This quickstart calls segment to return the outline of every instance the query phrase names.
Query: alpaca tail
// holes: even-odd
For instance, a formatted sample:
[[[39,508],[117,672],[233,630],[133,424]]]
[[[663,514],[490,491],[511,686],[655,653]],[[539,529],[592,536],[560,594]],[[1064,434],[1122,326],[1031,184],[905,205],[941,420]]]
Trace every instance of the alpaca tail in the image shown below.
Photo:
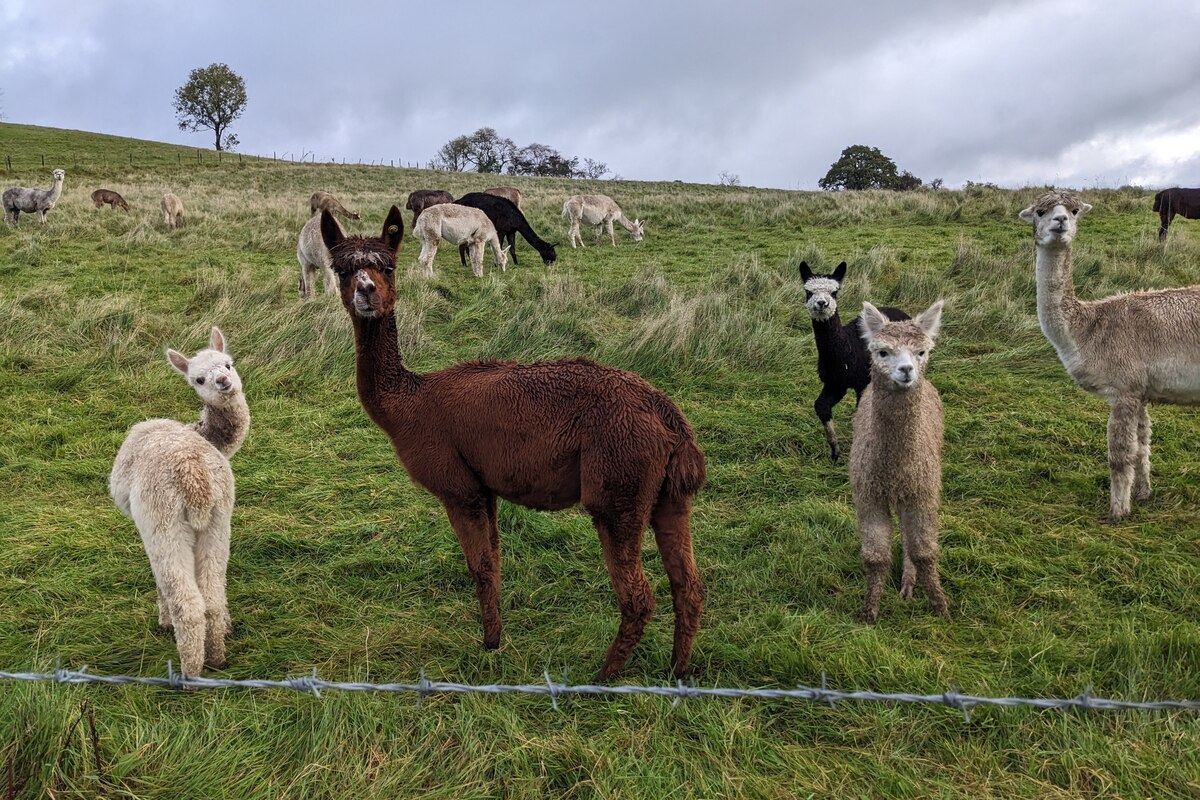
[[[661,494],[673,499],[695,496],[703,486],[706,478],[705,456],[698,446],[693,432],[687,420],[675,404],[662,393],[655,392],[653,401],[656,412],[666,427],[676,435],[677,441],[666,466]]]
[[[1161,208],[1162,199],[1166,192],[1165,190],[1159,192],[1155,195],[1153,209],[1154,212],[1160,212]]]

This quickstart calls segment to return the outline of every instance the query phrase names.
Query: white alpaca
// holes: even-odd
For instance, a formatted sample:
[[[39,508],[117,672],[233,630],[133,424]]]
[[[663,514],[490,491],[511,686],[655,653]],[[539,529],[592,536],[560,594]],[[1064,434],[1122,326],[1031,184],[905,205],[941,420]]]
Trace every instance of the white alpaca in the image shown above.
[[[483,255],[485,246],[490,246],[493,252],[495,265],[506,272],[508,247],[501,247],[496,228],[484,212],[476,208],[449,203],[429,206],[421,212],[413,229],[413,235],[423,243],[418,262],[427,276],[433,276],[433,263],[441,238],[455,245],[468,244],[472,271],[475,277],[483,277]]]
[[[617,222],[630,232],[635,242],[641,242],[644,237],[644,222],[636,219],[631,222],[626,218],[618,205],[610,197],[603,195],[575,195],[566,200],[563,207],[562,216],[570,221],[569,238],[572,248],[584,246],[579,229],[581,221],[595,227],[596,240],[599,241],[602,230],[606,227],[613,246],[616,244],[613,223]]]
[[[171,230],[183,225],[184,219],[184,207],[179,197],[173,193],[165,193],[161,201],[160,206],[163,214],[164,224]]]
[[[56,168],[52,173],[53,179],[52,187],[48,190],[33,188],[16,187],[5,190],[0,198],[5,212],[5,220],[14,225],[18,224],[19,213],[37,213],[42,224],[46,224],[46,213],[54,207],[61,195],[66,171]]]
[[[1104,396],[1109,401],[1108,448],[1111,478],[1110,519],[1118,522],[1130,513],[1133,494],[1142,501],[1151,497],[1150,466],[1151,423],[1147,403],[1200,404],[1200,285],[1177,289],[1132,292],[1093,301],[1080,301],[1075,297],[1072,274],[1072,243],[1077,231],[1077,220],[1093,207],[1066,191],[1050,191],[1017,215],[1033,226],[1036,254],[1037,308],[1041,328],[1075,383],[1085,390]]]
[[[248,432],[251,419],[239,377],[226,350],[222,332],[213,327],[209,347],[189,359],[174,350],[167,350],[168,361],[192,386],[205,404],[198,422],[188,424],[166,419],[150,419],[132,427],[117,455],[109,479],[110,493],[119,510],[135,522],[151,563],[157,589],[160,627],[173,627],[184,676],[199,676],[205,663],[219,667],[225,664],[225,638],[231,625],[226,598],[226,569],[229,556],[231,516],[235,500],[234,478],[228,460],[238,451]]]
[[[299,295],[302,300],[313,295],[317,273],[323,271],[325,294],[337,293],[338,281],[332,270],[332,258],[323,241],[320,229],[322,208],[318,208],[303,227],[298,240],[296,255],[300,266]],[[344,236],[344,231],[334,216],[334,223]]]

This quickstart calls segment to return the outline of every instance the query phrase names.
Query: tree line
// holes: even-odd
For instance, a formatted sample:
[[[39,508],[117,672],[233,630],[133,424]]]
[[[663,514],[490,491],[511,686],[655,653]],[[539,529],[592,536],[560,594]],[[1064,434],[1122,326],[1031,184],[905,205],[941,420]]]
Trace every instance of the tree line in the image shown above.
[[[492,127],[481,127],[471,134],[458,136],[445,143],[427,165],[431,169],[461,172],[466,171],[499,174],[599,179],[609,172],[607,164],[590,158],[568,157],[549,145],[533,143],[518,148],[511,138],[500,136]]]

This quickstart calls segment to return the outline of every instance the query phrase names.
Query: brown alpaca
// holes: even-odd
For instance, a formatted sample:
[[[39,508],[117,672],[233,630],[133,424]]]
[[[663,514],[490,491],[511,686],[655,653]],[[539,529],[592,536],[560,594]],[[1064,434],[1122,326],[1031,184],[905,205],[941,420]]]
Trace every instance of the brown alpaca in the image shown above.
[[[620,610],[620,626],[597,677],[604,681],[618,674],[640,638],[656,605],[641,564],[641,543],[648,522],[653,529],[672,593],[675,618],[673,665],[677,675],[686,673],[704,602],[704,589],[693,558],[689,518],[692,499],[705,481],[705,461],[685,417],[670,399],[638,376],[579,358],[523,364],[507,361],[471,361],[421,376],[405,369],[398,349],[395,316],[395,260],[405,230],[399,208],[391,207],[380,238],[346,237],[328,212],[322,212],[321,229],[355,333],[357,386],[361,403],[372,420],[387,433],[410,478],[440,499],[463,550],[480,602],[484,646],[494,650],[500,644],[500,563],[497,498],[540,510],[558,510],[582,503],[595,524]]]
[[[128,213],[129,206],[122,196],[117,191],[106,189],[97,189],[91,195],[95,208],[102,208],[105,203],[109,204],[110,210],[114,210],[118,206]]]
[[[345,208],[335,196],[323,191],[318,191],[313,193],[310,199],[310,213],[315,214],[320,210],[328,210],[332,213],[339,214],[344,217],[357,220],[360,218],[359,214],[350,211]]]
[[[502,186],[485,189],[483,193],[507,199],[514,203],[520,211],[522,205],[523,197],[518,188],[507,186]]]

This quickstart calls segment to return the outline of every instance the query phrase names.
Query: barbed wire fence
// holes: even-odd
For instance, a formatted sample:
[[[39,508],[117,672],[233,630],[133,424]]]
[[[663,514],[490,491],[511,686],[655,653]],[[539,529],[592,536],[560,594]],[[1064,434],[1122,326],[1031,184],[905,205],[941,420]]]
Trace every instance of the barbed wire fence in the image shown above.
[[[89,672],[86,665],[78,669],[57,668],[52,672],[0,672],[0,680],[33,683],[131,685],[193,690],[238,688],[264,690],[285,689],[320,697],[326,691],[416,694],[418,705],[424,697],[440,694],[530,695],[548,697],[554,710],[559,710],[559,699],[580,696],[653,696],[671,699],[673,708],[684,700],[696,698],[799,700],[833,706],[845,701],[943,705],[960,711],[969,723],[971,709],[978,706],[1025,707],[1040,709],[1079,709],[1105,711],[1181,711],[1200,712],[1200,700],[1168,700],[1134,701],[1092,696],[1090,686],[1075,697],[1039,698],[982,696],[961,693],[955,688],[932,694],[859,690],[845,691],[829,688],[823,672],[821,687],[756,688],[703,687],[680,680],[674,685],[651,686],[643,685],[570,684],[554,681],[548,671],[543,673],[544,683],[524,684],[471,684],[428,680],[422,671],[417,683],[376,683],[352,681],[327,681],[318,677],[315,667],[309,675],[280,679],[229,679],[182,676],[168,660],[166,676],[105,675]]]

